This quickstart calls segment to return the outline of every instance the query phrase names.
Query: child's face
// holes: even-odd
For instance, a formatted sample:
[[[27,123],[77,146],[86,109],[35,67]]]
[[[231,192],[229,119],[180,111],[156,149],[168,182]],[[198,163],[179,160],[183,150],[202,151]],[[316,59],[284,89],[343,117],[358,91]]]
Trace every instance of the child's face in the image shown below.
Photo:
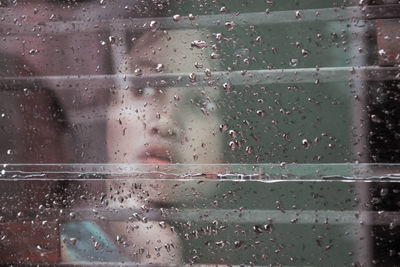
[[[115,91],[108,113],[107,134],[107,147],[110,162],[129,163],[215,163],[222,162],[222,146],[219,134],[219,123],[217,105],[218,89],[208,86],[153,88],[136,88],[131,84],[127,90],[121,88]],[[192,30],[166,32],[158,32],[154,33],[150,32],[133,41],[133,47],[121,66],[120,72],[128,74],[137,74],[141,69],[142,76],[163,73],[181,73],[186,76],[193,72],[201,72],[210,67],[210,50],[191,47],[191,43],[196,40],[201,40],[197,31]]]

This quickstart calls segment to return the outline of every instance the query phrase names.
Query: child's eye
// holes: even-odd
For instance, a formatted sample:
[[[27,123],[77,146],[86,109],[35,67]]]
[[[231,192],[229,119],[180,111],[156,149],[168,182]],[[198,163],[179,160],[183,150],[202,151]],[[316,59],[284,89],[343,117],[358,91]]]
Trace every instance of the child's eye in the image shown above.
[[[205,108],[209,111],[214,111],[216,110],[216,106],[215,102],[211,101],[207,101],[205,104]]]
[[[152,96],[154,96],[156,92],[156,90],[154,88],[150,87],[146,87],[144,88],[138,88],[133,90],[134,94],[135,97]]]

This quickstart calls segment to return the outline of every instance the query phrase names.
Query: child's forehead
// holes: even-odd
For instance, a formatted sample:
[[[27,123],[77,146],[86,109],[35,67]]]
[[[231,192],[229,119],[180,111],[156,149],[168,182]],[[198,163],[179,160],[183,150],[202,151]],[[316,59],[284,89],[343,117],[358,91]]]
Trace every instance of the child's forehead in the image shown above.
[[[134,43],[129,53],[131,64],[135,65],[148,64],[150,61],[153,65],[162,64],[165,66],[165,72],[203,72],[207,68],[211,68],[211,61],[210,56],[212,52],[208,44],[209,43],[205,35],[194,29],[188,30],[178,30],[166,31],[148,32],[143,34],[137,39],[133,41]],[[202,47],[195,46],[200,43]]]

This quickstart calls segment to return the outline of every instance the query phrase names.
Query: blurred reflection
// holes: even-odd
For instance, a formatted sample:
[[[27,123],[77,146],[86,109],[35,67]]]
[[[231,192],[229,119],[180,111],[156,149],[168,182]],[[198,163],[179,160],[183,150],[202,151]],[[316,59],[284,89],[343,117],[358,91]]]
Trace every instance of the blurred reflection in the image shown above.
[[[1,86],[0,95],[1,109],[0,158],[2,162],[13,163],[62,163],[68,161],[67,141],[68,129],[68,124],[62,107],[54,91],[43,86],[40,82],[18,81],[11,83],[5,82]],[[5,78],[26,76],[27,78],[35,75],[34,70],[28,65],[14,56],[2,54],[0,56],[0,76]]]

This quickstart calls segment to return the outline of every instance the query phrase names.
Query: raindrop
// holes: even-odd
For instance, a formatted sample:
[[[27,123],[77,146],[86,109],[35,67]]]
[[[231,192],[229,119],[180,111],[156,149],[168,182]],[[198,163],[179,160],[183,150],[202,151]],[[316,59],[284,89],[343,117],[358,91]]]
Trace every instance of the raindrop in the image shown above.
[[[214,243],[216,244],[215,245],[221,248],[224,247],[225,243],[224,241],[218,241]]]
[[[160,221],[159,224],[160,227],[164,229],[165,229],[167,225],[166,224],[164,221]]]
[[[295,12],[296,18],[297,20],[301,20],[303,17],[303,13],[301,11],[297,11]]]
[[[232,151],[235,150],[236,146],[235,142],[231,141],[229,142],[229,146]]]
[[[101,243],[96,241],[94,244],[94,248],[97,250],[101,247]]]
[[[207,47],[207,45],[206,41],[200,40],[196,40],[192,42],[191,43],[191,47],[194,47],[202,49]]]
[[[228,129],[228,125],[226,124],[222,124],[219,126],[220,132],[224,132]]]
[[[162,72],[164,69],[164,65],[162,64],[157,64],[156,71],[158,72]]]
[[[307,57],[310,53],[308,50],[304,49],[303,48],[301,52],[303,57]]]
[[[191,12],[188,16],[189,20],[194,20],[195,18],[195,17]]]
[[[205,71],[204,71],[207,77],[211,77],[211,70],[209,69],[205,69]]]
[[[191,73],[189,76],[191,82],[195,82],[197,77],[198,76],[194,73]]]
[[[31,55],[34,55],[40,52],[39,51],[38,49],[32,49],[30,50],[29,51],[30,56]]]
[[[180,21],[181,17],[179,14],[175,14],[173,17],[173,20],[176,22]]]
[[[308,148],[310,147],[310,143],[307,139],[303,139],[302,142],[303,147]]]
[[[263,110],[257,110],[256,112],[258,116],[263,117],[264,117],[264,113],[265,114]]]
[[[193,154],[193,158],[196,162],[198,159],[198,154]]]
[[[225,92],[229,93],[231,88],[232,87],[230,83],[225,83],[222,85],[225,91]]]
[[[12,153],[13,153],[11,149],[8,149],[7,151],[7,155],[12,155]]]
[[[134,74],[137,76],[141,76],[142,74],[142,70],[140,68],[136,68],[134,71]]]
[[[212,58],[210,59],[218,59],[220,56],[220,54],[213,52],[212,52],[210,57]]]
[[[221,41],[222,39],[222,34],[220,33],[219,33],[215,34],[215,36],[217,41]]]
[[[291,65],[289,66],[296,67],[299,61],[297,58],[292,58],[289,63]]]
[[[260,226],[256,225],[254,226],[253,227],[253,231],[258,234],[263,232],[262,228]]]
[[[262,43],[263,42],[263,38],[260,36],[259,35],[256,39],[257,44],[258,43]]]
[[[241,246],[242,242],[240,241],[234,241],[234,244],[235,248],[239,248]]]
[[[195,62],[194,66],[198,69],[201,68],[203,68],[203,64],[199,63],[200,62]]]
[[[117,39],[113,36],[110,36],[108,37],[110,44],[114,44],[116,40]]]
[[[273,231],[272,225],[270,224],[265,224],[263,228],[264,228],[264,230],[270,233]]]
[[[222,6],[220,9],[220,12],[223,13],[221,14],[226,13],[227,9],[225,6]]]
[[[232,130],[229,130],[229,134],[232,138],[236,138],[237,134],[236,135],[236,131]]]
[[[151,21],[150,23],[150,27],[152,30],[152,31],[156,30],[158,22],[157,24],[157,21]]]
[[[225,26],[228,30],[229,31],[233,30],[235,28],[236,24],[234,21],[227,21],[226,23],[225,21]]]
[[[251,154],[253,148],[251,147],[253,146],[247,146],[245,150],[248,154]]]

